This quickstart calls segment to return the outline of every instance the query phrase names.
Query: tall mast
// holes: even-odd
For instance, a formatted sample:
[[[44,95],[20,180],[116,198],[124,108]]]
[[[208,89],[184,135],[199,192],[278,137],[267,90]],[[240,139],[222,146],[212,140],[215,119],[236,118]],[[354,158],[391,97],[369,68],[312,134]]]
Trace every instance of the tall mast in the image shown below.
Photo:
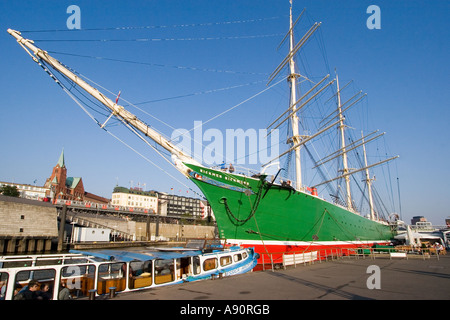
[[[289,61],[290,73],[288,79],[290,82],[290,109],[293,110],[297,99],[296,96],[296,92],[297,78],[299,75],[295,73],[294,55],[292,53]],[[300,190],[302,186],[301,157],[300,150],[301,146],[297,146],[294,150],[295,154],[295,162],[296,184],[296,188]],[[299,133],[299,120],[297,114],[293,113],[291,117],[292,137],[292,145],[298,145],[301,139]],[[292,5],[291,1],[290,14],[290,54],[294,49],[294,35],[293,28]]]
[[[343,173],[346,184],[346,203],[348,210],[352,210],[353,206],[352,205],[350,185],[350,176],[346,173],[349,173],[347,155],[345,141],[344,127],[345,129],[344,119],[345,119],[342,113],[341,106],[340,91],[338,75],[336,73],[337,92],[338,106],[339,122],[339,126],[341,141],[342,158],[343,166]]]
[[[367,182],[369,200],[370,214],[370,218],[371,220],[375,220],[375,216],[374,209],[372,191],[371,187],[373,179],[370,178],[370,176],[368,168],[367,158],[364,139],[363,133],[361,133],[362,135],[363,151],[365,164],[366,184]]]

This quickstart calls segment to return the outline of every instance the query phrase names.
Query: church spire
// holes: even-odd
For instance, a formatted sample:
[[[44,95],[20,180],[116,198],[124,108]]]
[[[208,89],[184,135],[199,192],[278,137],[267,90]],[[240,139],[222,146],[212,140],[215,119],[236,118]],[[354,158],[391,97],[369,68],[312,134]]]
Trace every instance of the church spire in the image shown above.
[[[57,165],[58,165],[58,163],[61,168],[65,167],[64,154],[64,147],[59,158]]]

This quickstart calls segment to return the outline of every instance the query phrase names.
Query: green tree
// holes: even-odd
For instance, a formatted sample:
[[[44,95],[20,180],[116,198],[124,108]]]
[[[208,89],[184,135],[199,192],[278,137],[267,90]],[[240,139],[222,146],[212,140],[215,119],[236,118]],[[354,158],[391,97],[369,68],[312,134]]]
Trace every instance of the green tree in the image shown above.
[[[5,185],[1,187],[0,188],[0,193],[6,196],[19,197],[20,194],[16,186],[11,186]]]

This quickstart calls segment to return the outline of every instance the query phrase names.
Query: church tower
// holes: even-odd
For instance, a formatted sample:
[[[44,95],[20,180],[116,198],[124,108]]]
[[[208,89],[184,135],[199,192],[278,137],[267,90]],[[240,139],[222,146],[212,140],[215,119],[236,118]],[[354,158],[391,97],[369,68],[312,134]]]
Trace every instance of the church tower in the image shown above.
[[[50,195],[51,197],[65,199],[65,196],[68,192],[66,185],[67,175],[67,169],[65,165],[64,154],[64,149],[63,149],[57,163],[54,167],[51,176],[46,181],[45,186],[50,188],[50,189],[53,194]]]

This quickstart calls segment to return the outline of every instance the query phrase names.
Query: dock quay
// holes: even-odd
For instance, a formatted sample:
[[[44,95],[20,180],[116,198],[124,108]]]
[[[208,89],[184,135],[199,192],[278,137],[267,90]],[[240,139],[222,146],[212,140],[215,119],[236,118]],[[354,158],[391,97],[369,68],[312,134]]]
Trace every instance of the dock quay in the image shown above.
[[[345,257],[338,259],[288,267],[285,269],[258,271],[236,276],[156,288],[135,292],[117,294],[112,300],[169,300],[173,301],[178,300],[184,301],[174,305],[186,305],[187,301],[194,305],[209,305],[206,300],[238,303],[253,303],[248,300],[259,301],[327,300],[450,300],[450,255],[435,257],[424,259],[417,255],[409,255],[408,259],[400,258],[392,258],[384,254],[375,258],[367,257],[363,258]]]
[[[181,223],[184,217],[162,216],[145,214],[136,212],[97,209],[62,205],[57,205],[47,202],[0,195],[0,242],[0,254],[6,255],[62,252],[71,249],[81,250],[86,249],[105,249],[119,247],[125,248],[136,246],[161,244],[158,239],[168,240],[172,242],[180,239],[214,237],[216,227],[212,225],[190,224]],[[75,234],[74,229],[81,229],[86,228],[105,230],[106,234],[112,235],[108,240],[103,239],[98,241],[79,239],[73,239]],[[167,241],[162,241],[163,246]]]

